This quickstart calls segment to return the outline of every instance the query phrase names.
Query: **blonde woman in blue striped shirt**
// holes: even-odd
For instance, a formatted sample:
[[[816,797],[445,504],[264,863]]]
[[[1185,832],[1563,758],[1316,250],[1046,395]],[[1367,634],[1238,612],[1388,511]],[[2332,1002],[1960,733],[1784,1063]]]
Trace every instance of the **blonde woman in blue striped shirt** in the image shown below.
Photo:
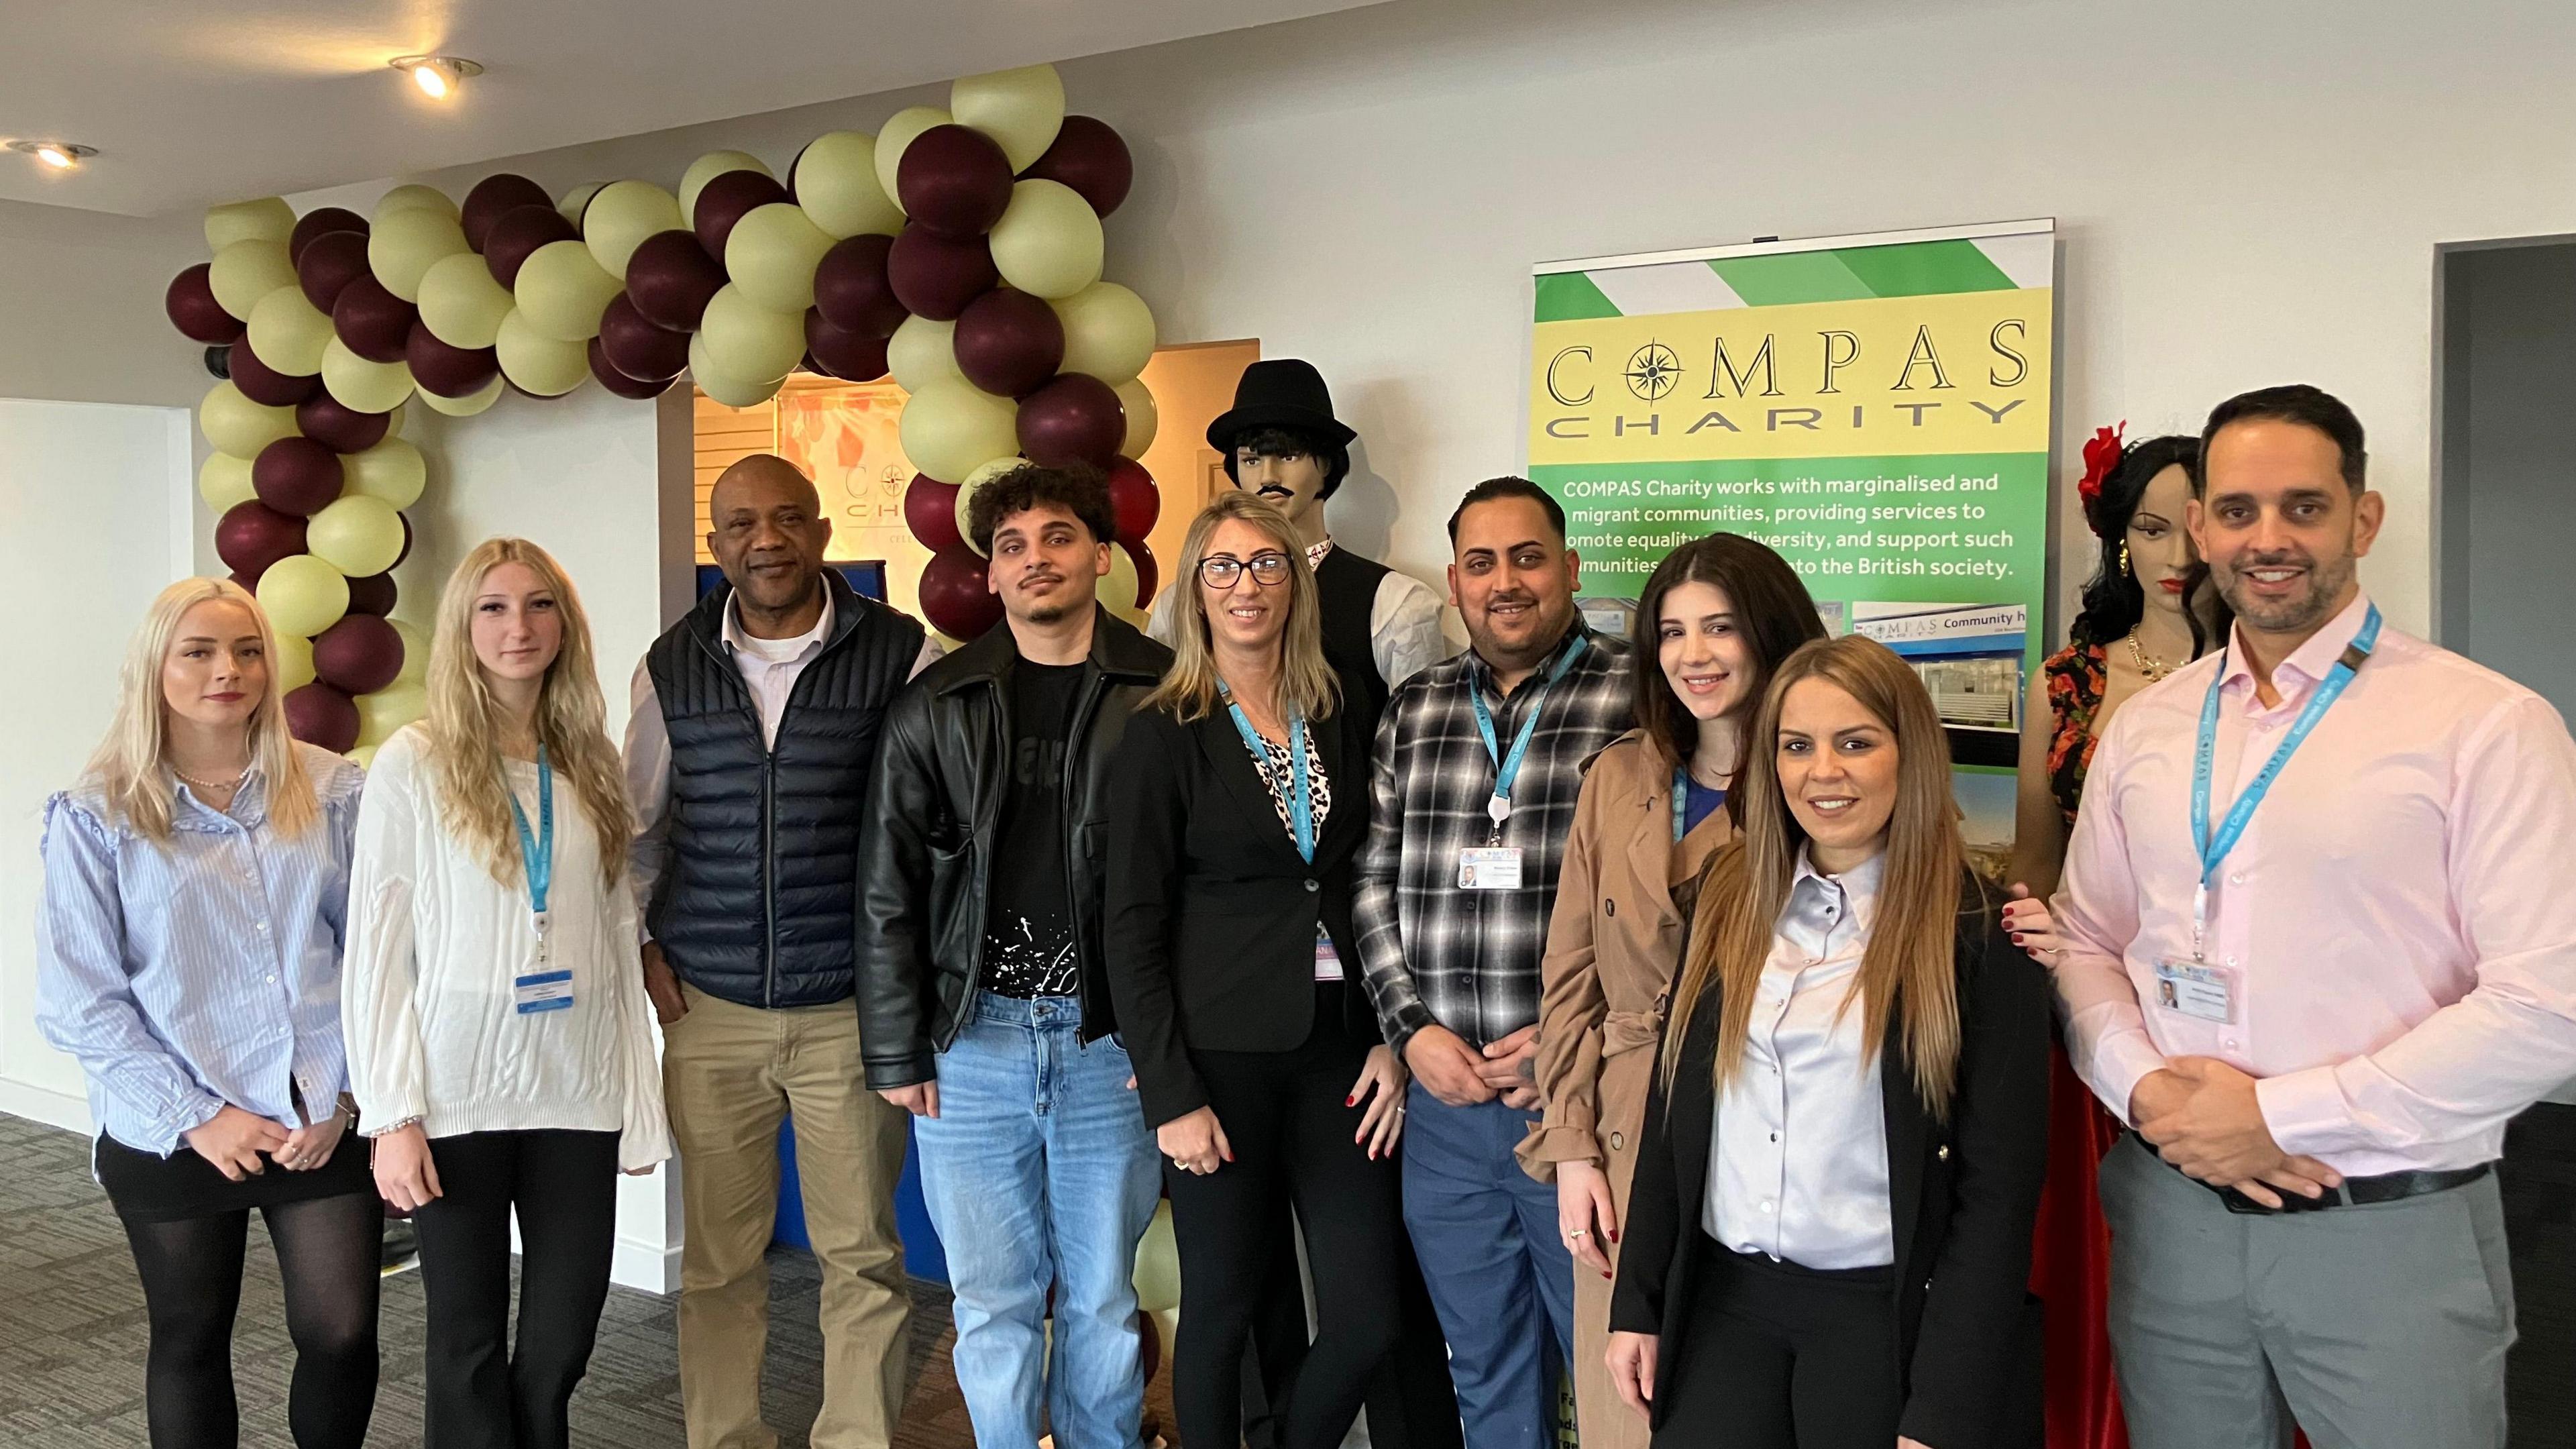
[[[361,1444],[374,1407],[380,1211],[363,1141],[350,1134],[340,1010],[340,961],[360,770],[348,761],[290,738],[274,674],[272,632],[251,595],[227,580],[188,579],[162,592],[127,650],[113,726],[76,787],[48,802],[39,931],[39,1024],[47,1039],[83,1064],[97,1137],[93,1168],[125,1226],[150,1309],[147,1413],[153,1449],[224,1449],[239,1438],[230,1353],[252,1208],[260,1210],[278,1256],[296,1362],[287,1416],[299,1449]]]

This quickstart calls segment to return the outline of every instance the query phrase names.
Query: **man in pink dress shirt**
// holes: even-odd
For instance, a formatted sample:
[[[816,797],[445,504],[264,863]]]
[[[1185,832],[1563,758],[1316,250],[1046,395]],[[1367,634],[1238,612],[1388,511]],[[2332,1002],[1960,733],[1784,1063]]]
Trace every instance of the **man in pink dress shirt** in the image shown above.
[[[2056,906],[2067,944],[2057,974],[2077,1069],[2136,1133],[2105,1160],[2101,1191],[2113,1238],[2111,1335],[2131,1440],[2140,1449],[2277,1449],[2298,1423],[2321,1445],[2499,1449],[2505,1442],[2504,1367],[2515,1311],[2494,1172],[2508,1119],[2576,1073],[2576,898],[2565,864],[2576,830],[2576,743],[2546,700],[2465,658],[2384,626],[2354,578],[2382,523],[2383,500],[2364,488],[2363,429],[2345,404],[2296,385],[2239,395],[2211,413],[2189,528],[2237,622],[2229,645],[2139,695],[2114,718],[2097,753]]]

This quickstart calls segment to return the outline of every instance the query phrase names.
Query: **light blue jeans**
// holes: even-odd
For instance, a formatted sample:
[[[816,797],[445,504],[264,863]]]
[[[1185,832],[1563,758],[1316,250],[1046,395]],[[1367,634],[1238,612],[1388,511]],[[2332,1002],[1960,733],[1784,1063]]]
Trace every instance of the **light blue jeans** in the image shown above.
[[[954,1294],[955,1370],[980,1449],[1030,1449],[1051,1424],[1058,1449],[1139,1449],[1144,1386],[1132,1275],[1136,1251],[1160,1191],[1155,1145],[1132,1089],[1129,1054],[1111,1037],[1080,1045],[1080,1003],[1070,996],[1022,1000],[978,992],[956,1041],[936,1059],[941,1115],[915,1121],[926,1207],[946,1251]],[[1054,1357],[1050,1371],[1045,1323],[1053,1287]]]

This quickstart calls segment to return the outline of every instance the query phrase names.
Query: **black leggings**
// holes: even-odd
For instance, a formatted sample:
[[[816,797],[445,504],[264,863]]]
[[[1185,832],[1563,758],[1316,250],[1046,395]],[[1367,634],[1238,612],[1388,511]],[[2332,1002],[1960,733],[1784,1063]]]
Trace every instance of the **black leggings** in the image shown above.
[[[1234,1156],[1204,1178],[1165,1166],[1183,1282],[1183,1305],[1174,1362],[1175,1407],[1184,1444],[1227,1445],[1241,1442],[1241,1366],[1248,1336],[1273,1274],[1278,1203],[1294,1204],[1314,1266],[1319,1331],[1278,1407],[1283,1449],[1326,1449],[1339,1444],[1357,1415],[1371,1377],[1397,1342],[1400,1320],[1401,1168],[1393,1157],[1370,1161],[1353,1139],[1364,1110],[1346,1103],[1366,1050],[1344,1037],[1337,1001],[1302,1047],[1283,1053],[1195,1052],[1191,1055]]]
[[[569,1399],[586,1370],[607,1292],[613,1250],[619,1133],[598,1131],[530,1130],[471,1133],[432,1139],[429,1143],[442,1194],[416,1211],[426,1305],[424,1449],[562,1449],[569,1443]],[[515,1349],[510,1332],[512,1217],[515,1208],[522,1252]]]
[[[298,1449],[352,1449],[363,1442],[370,1422],[378,1379],[377,1324],[382,1209],[369,1192],[311,1199],[261,1208],[283,1279],[285,1318],[296,1355],[289,1401],[289,1427]],[[146,1377],[147,1415],[152,1449],[229,1449],[238,1443],[239,1417],[231,1364],[232,1337],[245,1265],[249,1210],[172,1221],[124,1223],[146,1298],[151,1332]]]

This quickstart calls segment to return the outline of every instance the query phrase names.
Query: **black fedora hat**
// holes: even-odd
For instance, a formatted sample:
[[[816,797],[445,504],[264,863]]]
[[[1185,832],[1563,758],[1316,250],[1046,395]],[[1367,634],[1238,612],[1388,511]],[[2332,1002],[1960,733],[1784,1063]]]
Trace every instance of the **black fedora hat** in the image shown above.
[[[1300,358],[1258,360],[1247,367],[1239,381],[1233,407],[1210,423],[1206,436],[1211,447],[1231,458],[1236,439],[1244,433],[1267,427],[1287,428],[1309,433],[1337,448],[1346,448],[1358,435],[1334,416],[1328,387],[1315,367]]]

